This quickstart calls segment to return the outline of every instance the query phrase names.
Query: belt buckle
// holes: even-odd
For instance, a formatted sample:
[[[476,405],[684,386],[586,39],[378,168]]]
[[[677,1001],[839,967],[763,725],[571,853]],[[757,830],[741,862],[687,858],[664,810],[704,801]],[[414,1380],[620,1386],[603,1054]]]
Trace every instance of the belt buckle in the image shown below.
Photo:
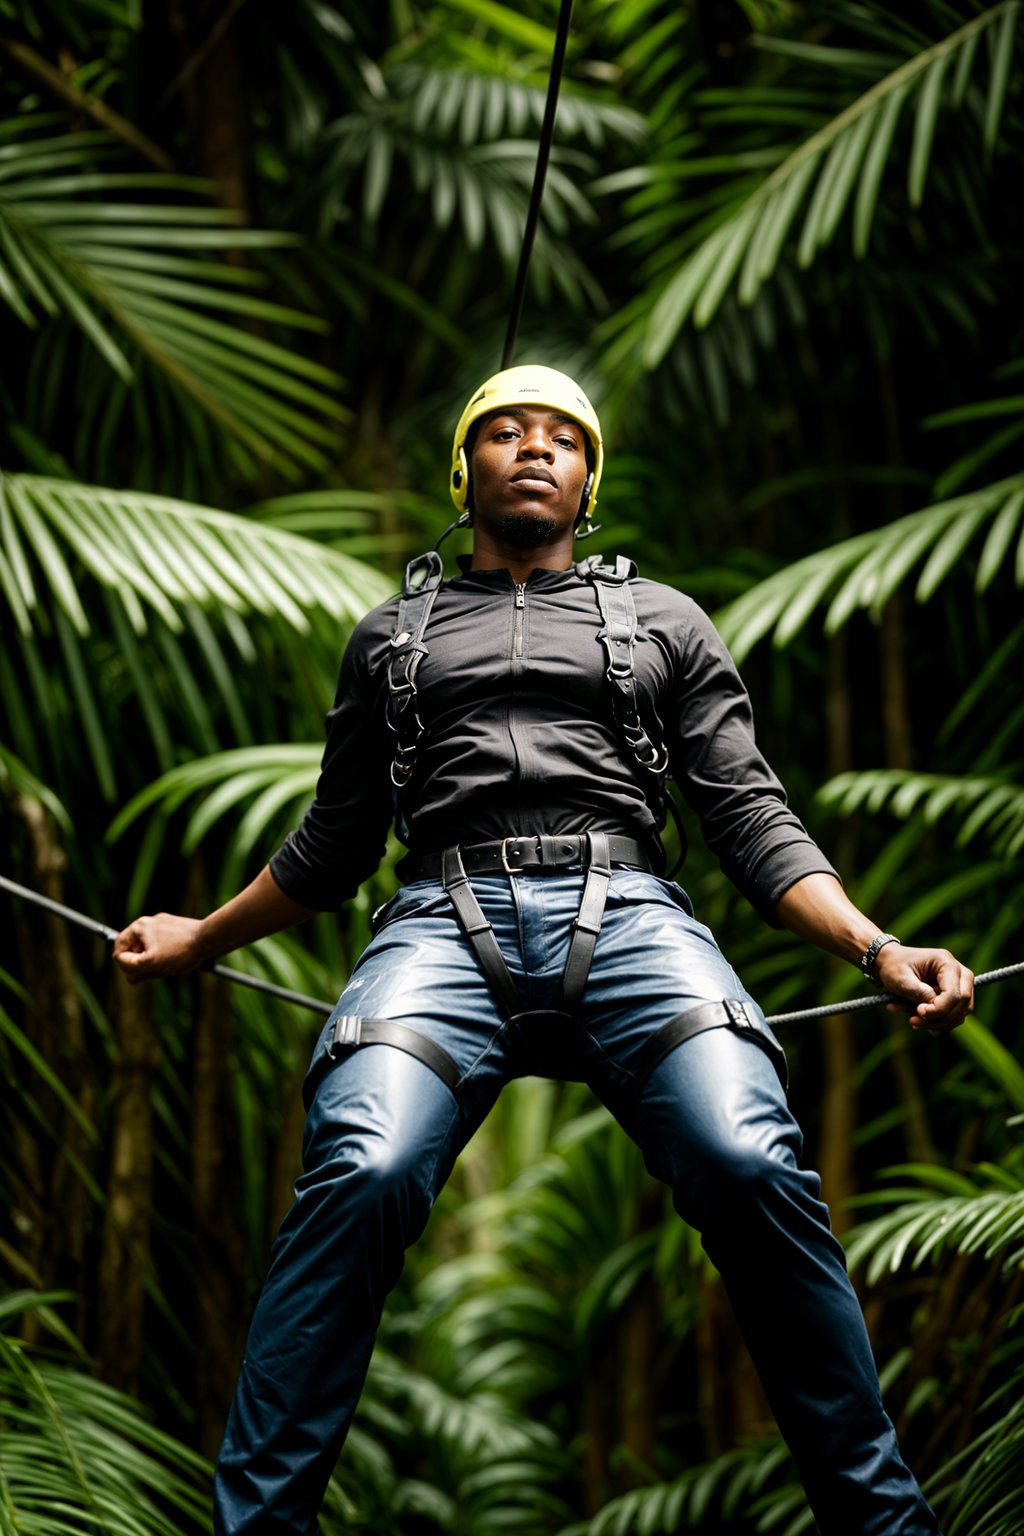
[[[540,839],[538,835],[509,835],[501,840],[500,849],[500,856],[502,868],[507,874],[512,875],[522,872],[521,868],[516,868],[509,864],[507,849],[507,845],[511,843],[533,843],[536,852],[540,857]]]
[[[508,843],[519,843],[523,839],[517,835],[512,835],[506,837],[501,840],[500,849],[500,855],[502,867],[507,874],[511,876],[520,872],[518,869],[512,867],[508,862],[507,847]]]

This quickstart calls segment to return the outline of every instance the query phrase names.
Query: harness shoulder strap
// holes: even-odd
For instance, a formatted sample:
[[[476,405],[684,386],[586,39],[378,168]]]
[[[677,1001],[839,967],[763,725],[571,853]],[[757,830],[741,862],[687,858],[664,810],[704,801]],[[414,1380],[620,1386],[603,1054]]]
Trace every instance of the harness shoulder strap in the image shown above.
[[[614,566],[605,564],[596,556],[576,565],[580,574],[592,581],[603,621],[598,637],[605,649],[607,677],[612,688],[612,705],[616,723],[638,764],[655,778],[662,778],[668,769],[668,754],[664,744],[656,745],[645,729],[640,716],[632,651],[636,643],[637,615],[629,580],[637,574],[636,563],[618,555]]]
[[[387,671],[388,691],[386,718],[398,738],[391,770],[392,782],[401,789],[411,777],[424,728],[416,706],[417,687],[416,678],[422,658],[429,653],[423,637],[443,578],[443,562],[435,549],[413,558],[406,567]]]

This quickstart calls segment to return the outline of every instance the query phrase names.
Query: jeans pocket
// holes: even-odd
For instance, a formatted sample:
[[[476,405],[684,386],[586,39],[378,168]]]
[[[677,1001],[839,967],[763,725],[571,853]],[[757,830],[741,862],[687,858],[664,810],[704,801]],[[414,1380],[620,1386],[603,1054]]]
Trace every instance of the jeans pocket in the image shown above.
[[[692,902],[684,889],[669,879],[639,870],[621,868],[614,870],[609,891],[609,899],[626,904],[648,903],[652,902],[671,906],[682,911],[690,920],[695,920]]]
[[[414,882],[402,888],[386,903],[375,911],[371,919],[371,930],[375,938],[387,925],[412,915],[426,915],[446,905],[451,906],[450,898],[438,880]]]

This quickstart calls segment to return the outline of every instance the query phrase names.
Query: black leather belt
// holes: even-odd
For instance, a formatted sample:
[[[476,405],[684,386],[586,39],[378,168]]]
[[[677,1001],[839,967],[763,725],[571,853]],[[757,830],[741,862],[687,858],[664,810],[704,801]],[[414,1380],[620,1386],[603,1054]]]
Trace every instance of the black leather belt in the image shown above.
[[[466,874],[534,872],[541,873],[584,867],[587,848],[587,835],[572,834],[559,836],[539,835],[509,836],[501,840],[471,845],[460,845],[459,849]],[[609,863],[636,865],[649,873],[652,869],[650,857],[638,841],[630,837],[609,834],[607,838]],[[443,852],[419,855],[409,854],[397,865],[397,872],[404,882],[441,877],[443,870]]]

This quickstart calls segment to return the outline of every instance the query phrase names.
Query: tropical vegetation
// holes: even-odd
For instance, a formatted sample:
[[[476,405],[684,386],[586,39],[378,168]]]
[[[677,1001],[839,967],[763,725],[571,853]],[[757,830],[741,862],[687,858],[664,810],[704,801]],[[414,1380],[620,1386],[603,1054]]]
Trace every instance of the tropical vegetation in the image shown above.
[[[341,647],[355,619],[395,589],[402,562],[446,528],[447,431],[463,396],[498,363],[559,9],[554,0],[296,0],[292,5],[0,0],[0,872],[117,928],[142,910],[206,911],[258,870],[311,797]],[[1019,1],[578,0],[518,354],[576,373],[599,402],[610,450],[596,545],[689,592],[711,611],[745,672],[767,754],[860,905],[894,932],[951,947],[979,972],[1024,957],[1024,694],[1024,414],[1021,301],[1024,21]],[[0,1532],[188,1532],[207,1527],[209,1477],[259,1280],[298,1165],[302,1077],[318,1018],[207,976],[133,992],[113,973],[104,941],[1,896]],[[589,1536],[812,1531],[812,1521],[711,1267],[624,1135],[578,1084],[513,1083],[463,1157],[392,1299],[358,1418],[331,1486],[323,1530],[482,1535],[508,1529]],[[1018,1536],[1024,1528],[1024,1080],[1019,979],[979,990],[976,1017],[949,1039],[910,1038],[903,1017],[874,1010],[784,1026],[795,1106],[847,1248],[904,1448],[952,1536]],[[851,997],[857,976],[759,922],[698,845],[680,878],[769,1014]],[[336,997],[394,878],[398,845],[350,907],[232,958],[233,965],[315,997]]]

